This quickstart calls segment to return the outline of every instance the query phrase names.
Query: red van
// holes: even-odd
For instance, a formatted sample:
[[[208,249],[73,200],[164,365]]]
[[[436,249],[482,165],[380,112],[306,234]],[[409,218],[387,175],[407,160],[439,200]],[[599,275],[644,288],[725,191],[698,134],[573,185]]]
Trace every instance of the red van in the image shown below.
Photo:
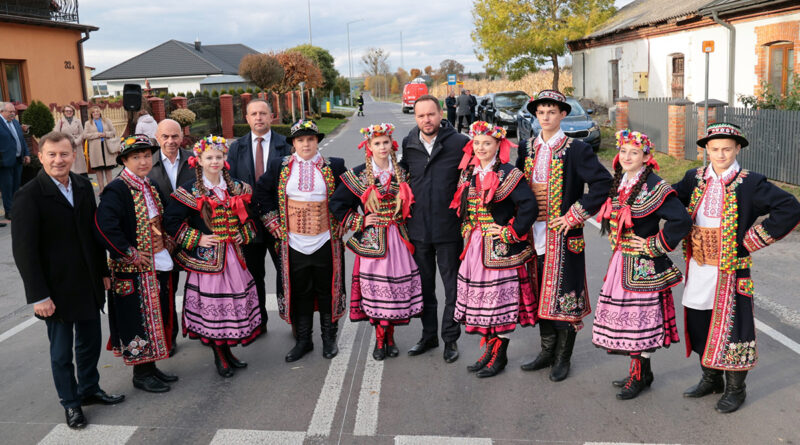
[[[403,113],[407,113],[411,111],[417,99],[422,96],[428,94],[428,89],[424,79],[418,77],[405,85],[403,90],[402,105],[402,109]]]

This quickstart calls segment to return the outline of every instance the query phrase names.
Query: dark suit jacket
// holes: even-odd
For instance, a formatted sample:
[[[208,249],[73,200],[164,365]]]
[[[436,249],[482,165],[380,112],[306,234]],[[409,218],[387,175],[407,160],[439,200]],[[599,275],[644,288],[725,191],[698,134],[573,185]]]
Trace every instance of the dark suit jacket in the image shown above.
[[[430,156],[419,138],[420,130],[416,127],[402,140],[403,154],[400,164],[409,174],[408,182],[413,191],[416,203],[412,206],[412,215],[407,224],[409,236],[412,240],[429,243],[438,242],[457,242],[461,240],[460,229],[460,222],[455,210],[449,208],[455,192],[460,173],[458,167],[463,153],[462,149],[469,140],[468,136],[458,133],[447,120],[443,119]]]
[[[259,179],[255,177],[255,168],[253,157],[252,135],[250,131],[247,134],[241,137],[232,143],[229,149],[227,160],[230,166],[230,173],[233,178],[238,179],[253,187]],[[287,142],[284,136],[272,131],[270,140],[268,160],[268,164],[275,159],[282,159],[283,157],[291,154],[292,147]],[[268,165],[265,165],[265,172]]]
[[[170,194],[174,191],[161,158],[161,152],[159,151],[154,154],[153,168],[147,176],[154,182],[160,191],[162,203],[168,203]],[[195,179],[195,172],[193,168],[188,165],[188,159],[194,154],[188,150],[180,149],[180,161],[176,183],[179,186],[192,180]]]
[[[0,166],[10,167],[16,163],[16,142],[6,123],[5,119],[0,116]],[[16,131],[19,140],[22,146],[22,151],[21,156],[30,156],[29,150],[25,141],[25,137],[20,124],[17,120],[13,120],[12,123]]]
[[[49,176],[43,170],[16,193],[13,206],[14,220],[11,227],[13,256],[23,281],[28,303],[35,303],[50,296],[56,307],[56,317],[68,321],[79,321],[97,318],[99,309],[103,307],[105,295],[102,282],[102,276],[109,276],[104,249],[96,241],[93,235],[94,217],[96,206],[93,188],[89,180],[70,172],[73,194],[74,207],[70,205]]]

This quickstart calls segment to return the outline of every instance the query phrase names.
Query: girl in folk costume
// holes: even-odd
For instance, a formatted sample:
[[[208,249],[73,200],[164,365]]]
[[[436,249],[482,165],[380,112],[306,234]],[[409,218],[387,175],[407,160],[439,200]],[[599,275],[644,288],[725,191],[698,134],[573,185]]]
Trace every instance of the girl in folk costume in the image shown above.
[[[95,216],[97,238],[110,254],[109,267],[112,273],[112,288],[108,301],[108,311],[110,336],[108,347],[128,365],[133,365],[133,387],[150,392],[165,392],[170,390],[168,383],[178,381],[177,377],[163,372],[155,366],[155,361],[168,358],[171,342],[172,318],[173,308],[171,298],[173,262],[169,252],[175,248],[171,238],[165,235],[162,222],[163,208],[158,190],[146,177],[152,166],[152,153],[159,150],[157,143],[145,135],[136,135],[123,139],[116,162],[125,166],[121,173],[103,189]]]
[[[209,136],[195,143],[193,149],[194,157],[189,159],[189,164],[195,168],[196,179],[178,187],[172,195],[165,217],[167,232],[173,236],[180,247],[175,259],[187,272],[183,311],[183,333],[212,347],[217,372],[224,377],[234,376],[234,369],[247,367],[247,363],[239,360],[231,353],[231,345],[247,345],[263,332],[256,288],[252,277],[245,266],[241,245],[250,242],[255,235],[254,222],[248,218],[247,204],[251,198],[251,188],[247,184],[231,179],[225,157],[228,147],[223,137]]]
[[[609,196],[598,215],[598,221],[602,222],[602,233],[608,233],[613,253],[598,300],[593,328],[593,344],[610,352],[631,355],[629,377],[612,383],[622,388],[616,398],[623,400],[634,398],[654,381],[650,363],[650,353],[661,347],[667,347],[679,339],[675,319],[675,311],[671,288],[681,282],[682,275],[666,254],[676,248],[689,231],[691,223],[689,216],[670,185],[652,171],[659,168],[652,152],[652,143],[646,135],[626,129],[616,133],[618,153],[613,162],[615,173]]]
[[[358,147],[366,150],[366,163],[349,170],[341,176],[341,182],[331,199],[330,206],[332,214],[342,222],[343,230],[354,230],[355,234],[347,241],[347,247],[356,254],[353,272],[350,317],[351,321],[368,320],[376,329],[376,341],[372,356],[376,360],[382,360],[386,357],[396,357],[399,352],[394,340],[394,326],[408,324],[411,317],[418,316],[422,310],[422,292],[419,270],[412,256],[414,249],[408,238],[404,222],[410,215],[410,207],[414,200],[410,187],[405,180],[406,172],[398,166],[395,154],[399,144],[391,138],[395,127],[391,124],[384,123],[360,129],[365,139]],[[364,207],[364,215],[358,212],[359,207]],[[368,205],[371,196],[376,201]]]
[[[529,232],[537,213],[536,200],[521,171],[508,164],[511,142],[506,139],[506,130],[479,120],[469,126],[472,139],[464,148],[465,153],[459,166],[462,172],[457,190],[450,207],[455,209],[462,220],[462,233],[465,243],[457,279],[457,297],[454,319],[464,325],[467,333],[483,335],[480,345],[485,347],[484,354],[467,369],[481,378],[494,376],[506,367],[509,339],[503,335],[514,330],[517,324],[533,326],[536,322],[535,270],[531,260],[534,254]]]
[[[339,353],[337,344],[338,320],[346,311],[344,280],[344,248],[341,240],[339,224],[329,209],[329,201],[347,168],[341,158],[323,158],[319,152],[319,143],[324,136],[312,120],[300,120],[292,126],[287,141],[295,148],[292,155],[270,161],[266,173],[258,180],[253,197],[266,228],[276,239],[282,266],[278,269],[282,275],[283,295],[278,296],[279,316],[294,326],[296,344],[284,358],[288,363],[298,360],[313,349],[312,332],[314,310],[319,310],[323,345],[323,358],[331,359]]]
[[[687,263],[686,283],[682,302],[684,306],[688,357],[693,350],[699,355],[703,375],[699,383],[683,393],[685,397],[702,397],[712,393],[725,392],[716,405],[717,412],[728,413],[737,410],[745,400],[745,376],[757,363],[757,355],[753,308],[753,283],[750,269],[752,262],[750,254],[786,236],[800,221],[800,204],[793,196],[767,181],[763,175],[740,168],[735,156],[749,143],[738,126],[728,123],[717,123],[708,126],[706,136],[696,143],[707,150],[710,165],[688,171],[683,179],[674,186],[681,201],[687,206],[694,224],[684,246]],[[769,215],[757,224],[757,218]]]
[[[550,367],[550,381],[562,381],[567,377],[571,366],[571,357],[577,332],[582,326],[582,319],[592,311],[587,290],[583,229],[584,222],[602,206],[612,182],[611,176],[587,143],[567,137],[559,125],[571,110],[564,95],[555,90],[543,90],[527,104],[528,111],[536,117],[542,128],[535,138],[521,141],[518,151],[517,168],[523,171],[528,182],[535,193],[539,212],[533,225],[533,239],[537,257],[537,275],[539,279],[538,312],[541,341],[541,351],[536,358],[523,364],[522,370],[533,371]]]

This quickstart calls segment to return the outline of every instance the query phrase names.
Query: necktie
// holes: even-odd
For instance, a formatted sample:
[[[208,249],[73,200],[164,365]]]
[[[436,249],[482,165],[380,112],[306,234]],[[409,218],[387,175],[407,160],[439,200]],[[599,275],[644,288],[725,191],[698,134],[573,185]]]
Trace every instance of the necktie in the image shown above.
[[[256,180],[261,177],[265,170],[264,166],[263,153],[263,138],[259,136],[256,140],[257,144],[256,153],[255,168]]]
[[[6,121],[6,123],[16,143],[16,155],[18,158],[21,154],[21,143],[19,139],[18,135],[12,121]]]

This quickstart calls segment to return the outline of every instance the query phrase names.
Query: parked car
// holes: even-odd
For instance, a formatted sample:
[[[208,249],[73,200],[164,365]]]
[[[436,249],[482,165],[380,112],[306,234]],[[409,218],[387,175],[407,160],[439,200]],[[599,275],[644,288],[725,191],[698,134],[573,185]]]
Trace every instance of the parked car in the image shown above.
[[[572,107],[570,113],[561,121],[561,128],[567,136],[581,140],[591,145],[594,151],[597,152],[599,148],[601,140],[600,128],[596,122],[589,117],[595,112],[591,109],[584,109],[577,100],[571,97],[567,97],[567,103]],[[526,107],[522,107],[516,114],[518,140],[528,139],[537,136],[541,129],[537,119],[528,112]]]
[[[516,132],[517,126],[517,120],[516,115],[519,109],[524,107],[530,99],[529,95],[522,91],[510,91],[508,92],[490,93],[483,97],[479,104],[477,113],[478,118],[494,125],[501,126],[507,130],[512,132]]]
[[[403,89],[402,104],[402,112],[407,113],[412,110],[417,99],[422,96],[428,94],[428,88],[423,78],[416,78],[405,85]]]

